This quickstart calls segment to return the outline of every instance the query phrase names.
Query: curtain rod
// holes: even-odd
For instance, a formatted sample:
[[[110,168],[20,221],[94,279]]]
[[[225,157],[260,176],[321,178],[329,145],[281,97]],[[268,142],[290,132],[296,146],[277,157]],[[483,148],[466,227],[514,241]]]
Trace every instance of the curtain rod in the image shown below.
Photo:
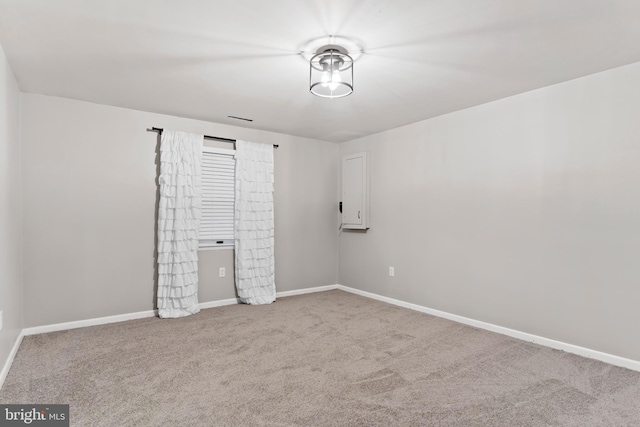
[[[215,140],[225,142],[234,143],[237,141],[234,139],[224,138],[220,137],[205,135],[204,134],[204,138],[207,139]],[[163,128],[152,127],[151,129],[147,129],[147,131],[150,131],[157,132],[162,135],[163,129]],[[280,146],[276,144],[273,144],[273,147],[277,149]]]

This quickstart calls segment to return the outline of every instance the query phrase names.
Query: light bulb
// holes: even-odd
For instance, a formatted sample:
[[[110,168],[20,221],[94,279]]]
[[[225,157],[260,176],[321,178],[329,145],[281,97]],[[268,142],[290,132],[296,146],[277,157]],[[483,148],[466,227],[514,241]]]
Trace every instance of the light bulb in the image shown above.
[[[321,80],[320,80],[322,88],[323,87],[329,87],[329,85],[331,81],[330,72],[326,70],[322,72]]]
[[[332,76],[328,84],[329,90],[333,91],[337,89],[342,80],[340,76],[340,74],[338,70],[334,70],[332,74]]]

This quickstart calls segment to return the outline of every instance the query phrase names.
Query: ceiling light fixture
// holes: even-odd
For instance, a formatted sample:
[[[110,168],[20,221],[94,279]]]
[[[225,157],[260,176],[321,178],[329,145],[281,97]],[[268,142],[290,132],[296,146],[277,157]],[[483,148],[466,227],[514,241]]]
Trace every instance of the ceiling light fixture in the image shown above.
[[[349,95],[353,92],[353,59],[343,47],[336,45],[326,45],[319,48],[314,56],[310,59],[310,92],[316,96],[328,98],[337,98]]]

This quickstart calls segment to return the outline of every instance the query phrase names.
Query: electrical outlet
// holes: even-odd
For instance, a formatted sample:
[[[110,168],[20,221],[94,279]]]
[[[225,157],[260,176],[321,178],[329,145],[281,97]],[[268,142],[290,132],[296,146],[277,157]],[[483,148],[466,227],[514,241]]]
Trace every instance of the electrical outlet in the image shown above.
[[[219,277],[221,277],[221,278],[226,276],[226,272],[225,267],[220,267],[219,270]]]
[[[389,276],[393,277],[395,275],[395,271],[394,267],[389,267]]]

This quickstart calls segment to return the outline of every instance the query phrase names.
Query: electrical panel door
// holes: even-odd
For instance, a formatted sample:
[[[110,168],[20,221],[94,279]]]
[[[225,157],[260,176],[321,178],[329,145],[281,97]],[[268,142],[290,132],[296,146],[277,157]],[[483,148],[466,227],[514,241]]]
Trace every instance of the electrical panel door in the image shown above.
[[[342,229],[369,229],[369,177],[368,156],[366,152],[362,152],[349,155],[343,157],[342,164]]]

